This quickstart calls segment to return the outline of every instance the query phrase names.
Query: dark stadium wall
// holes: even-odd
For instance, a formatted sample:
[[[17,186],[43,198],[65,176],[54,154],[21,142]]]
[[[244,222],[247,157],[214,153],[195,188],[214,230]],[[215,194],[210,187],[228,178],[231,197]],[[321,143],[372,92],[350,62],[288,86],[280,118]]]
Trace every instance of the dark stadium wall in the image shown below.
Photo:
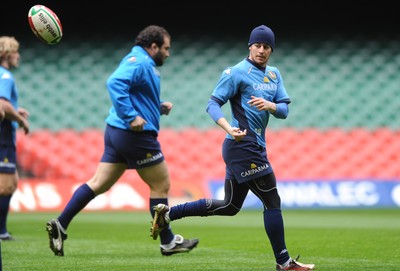
[[[7,1],[1,6],[2,14],[0,21],[0,35],[13,35],[20,39],[28,38],[34,42],[35,38],[28,27],[27,14],[30,7],[39,3],[52,9],[59,17],[62,22],[65,35],[64,39],[87,39],[94,38],[111,39],[116,35],[122,35],[128,37],[134,37],[140,29],[149,24],[157,24],[165,26],[174,35],[191,35],[195,38],[204,35],[212,35],[222,38],[231,36],[247,38],[248,34],[255,25],[266,24],[274,29],[279,38],[295,37],[300,39],[323,38],[334,36],[347,36],[362,35],[377,38],[387,35],[396,34],[397,17],[396,10],[381,1],[373,6],[359,3],[350,3],[343,1],[315,1],[275,2],[249,3],[230,1],[185,1],[127,1],[123,0],[87,2],[77,1],[27,0],[18,2]]]

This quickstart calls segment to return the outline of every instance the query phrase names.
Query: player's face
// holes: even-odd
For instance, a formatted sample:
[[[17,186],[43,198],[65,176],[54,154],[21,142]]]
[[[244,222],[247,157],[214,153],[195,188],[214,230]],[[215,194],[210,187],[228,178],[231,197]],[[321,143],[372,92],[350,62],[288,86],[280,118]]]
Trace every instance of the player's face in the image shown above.
[[[14,67],[18,67],[19,66],[20,56],[19,52],[17,51],[18,52],[14,52],[9,55],[8,58],[10,68]]]
[[[164,37],[164,41],[163,45],[159,48],[158,52],[155,54],[153,58],[156,64],[156,66],[162,66],[166,58],[170,56],[170,51],[169,53],[170,47],[170,38],[166,37]]]
[[[266,68],[267,63],[272,51],[272,49],[268,44],[262,43],[253,43],[249,48],[249,59],[261,66]]]

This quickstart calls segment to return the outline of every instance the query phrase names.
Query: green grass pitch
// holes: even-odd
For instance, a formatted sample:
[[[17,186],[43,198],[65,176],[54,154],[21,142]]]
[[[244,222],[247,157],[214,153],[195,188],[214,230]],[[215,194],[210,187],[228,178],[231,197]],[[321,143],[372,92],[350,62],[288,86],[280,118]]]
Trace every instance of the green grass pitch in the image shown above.
[[[276,270],[271,248],[264,231],[261,210],[243,210],[233,217],[191,217],[175,221],[171,224],[174,232],[188,238],[199,238],[200,242],[197,248],[188,253],[172,255],[168,257],[160,255],[159,240],[154,241],[150,236],[150,214],[146,212],[82,212],[77,216],[68,229],[68,238],[65,242],[65,257],[57,257],[50,251],[45,224],[50,219],[56,217],[56,213],[11,213],[8,219],[8,228],[17,240],[12,242],[1,242],[3,271],[13,271],[26,270],[30,271],[91,270],[182,270],[186,271],[203,270],[252,270]],[[301,255],[299,262],[316,263],[316,270],[333,271],[400,271],[400,209],[308,210],[291,210],[283,210],[286,232],[286,243],[292,258]]]

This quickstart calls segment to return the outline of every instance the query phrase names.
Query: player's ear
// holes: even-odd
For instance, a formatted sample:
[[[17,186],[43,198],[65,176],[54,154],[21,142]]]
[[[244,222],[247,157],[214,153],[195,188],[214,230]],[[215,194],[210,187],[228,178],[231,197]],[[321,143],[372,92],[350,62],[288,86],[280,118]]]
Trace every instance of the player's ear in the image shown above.
[[[157,42],[153,42],[151,45],[151,48],[154,50],[159,49],[159,46],[155,43]]]
[[[146,48],[146,52],[147,50],[149,54],[153,56],[153,54],[157,53],[159,48],[158,47],[156,43],[154,41],[151,45]]]

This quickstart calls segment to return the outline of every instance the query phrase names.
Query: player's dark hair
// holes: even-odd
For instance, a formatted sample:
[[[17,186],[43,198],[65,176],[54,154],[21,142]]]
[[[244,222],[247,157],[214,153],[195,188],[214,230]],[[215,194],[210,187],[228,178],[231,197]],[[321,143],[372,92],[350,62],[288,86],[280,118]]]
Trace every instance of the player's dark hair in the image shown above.
[[[143,47],[144,48],[149,48],[152,43],[156,43],[160,48],[164,43],[164,37],[166,36],[170,38],[170,35],[167,30],[163,27],[155,25],[150,25],[145,28],[140,32],[136,38],[135,44]]]

